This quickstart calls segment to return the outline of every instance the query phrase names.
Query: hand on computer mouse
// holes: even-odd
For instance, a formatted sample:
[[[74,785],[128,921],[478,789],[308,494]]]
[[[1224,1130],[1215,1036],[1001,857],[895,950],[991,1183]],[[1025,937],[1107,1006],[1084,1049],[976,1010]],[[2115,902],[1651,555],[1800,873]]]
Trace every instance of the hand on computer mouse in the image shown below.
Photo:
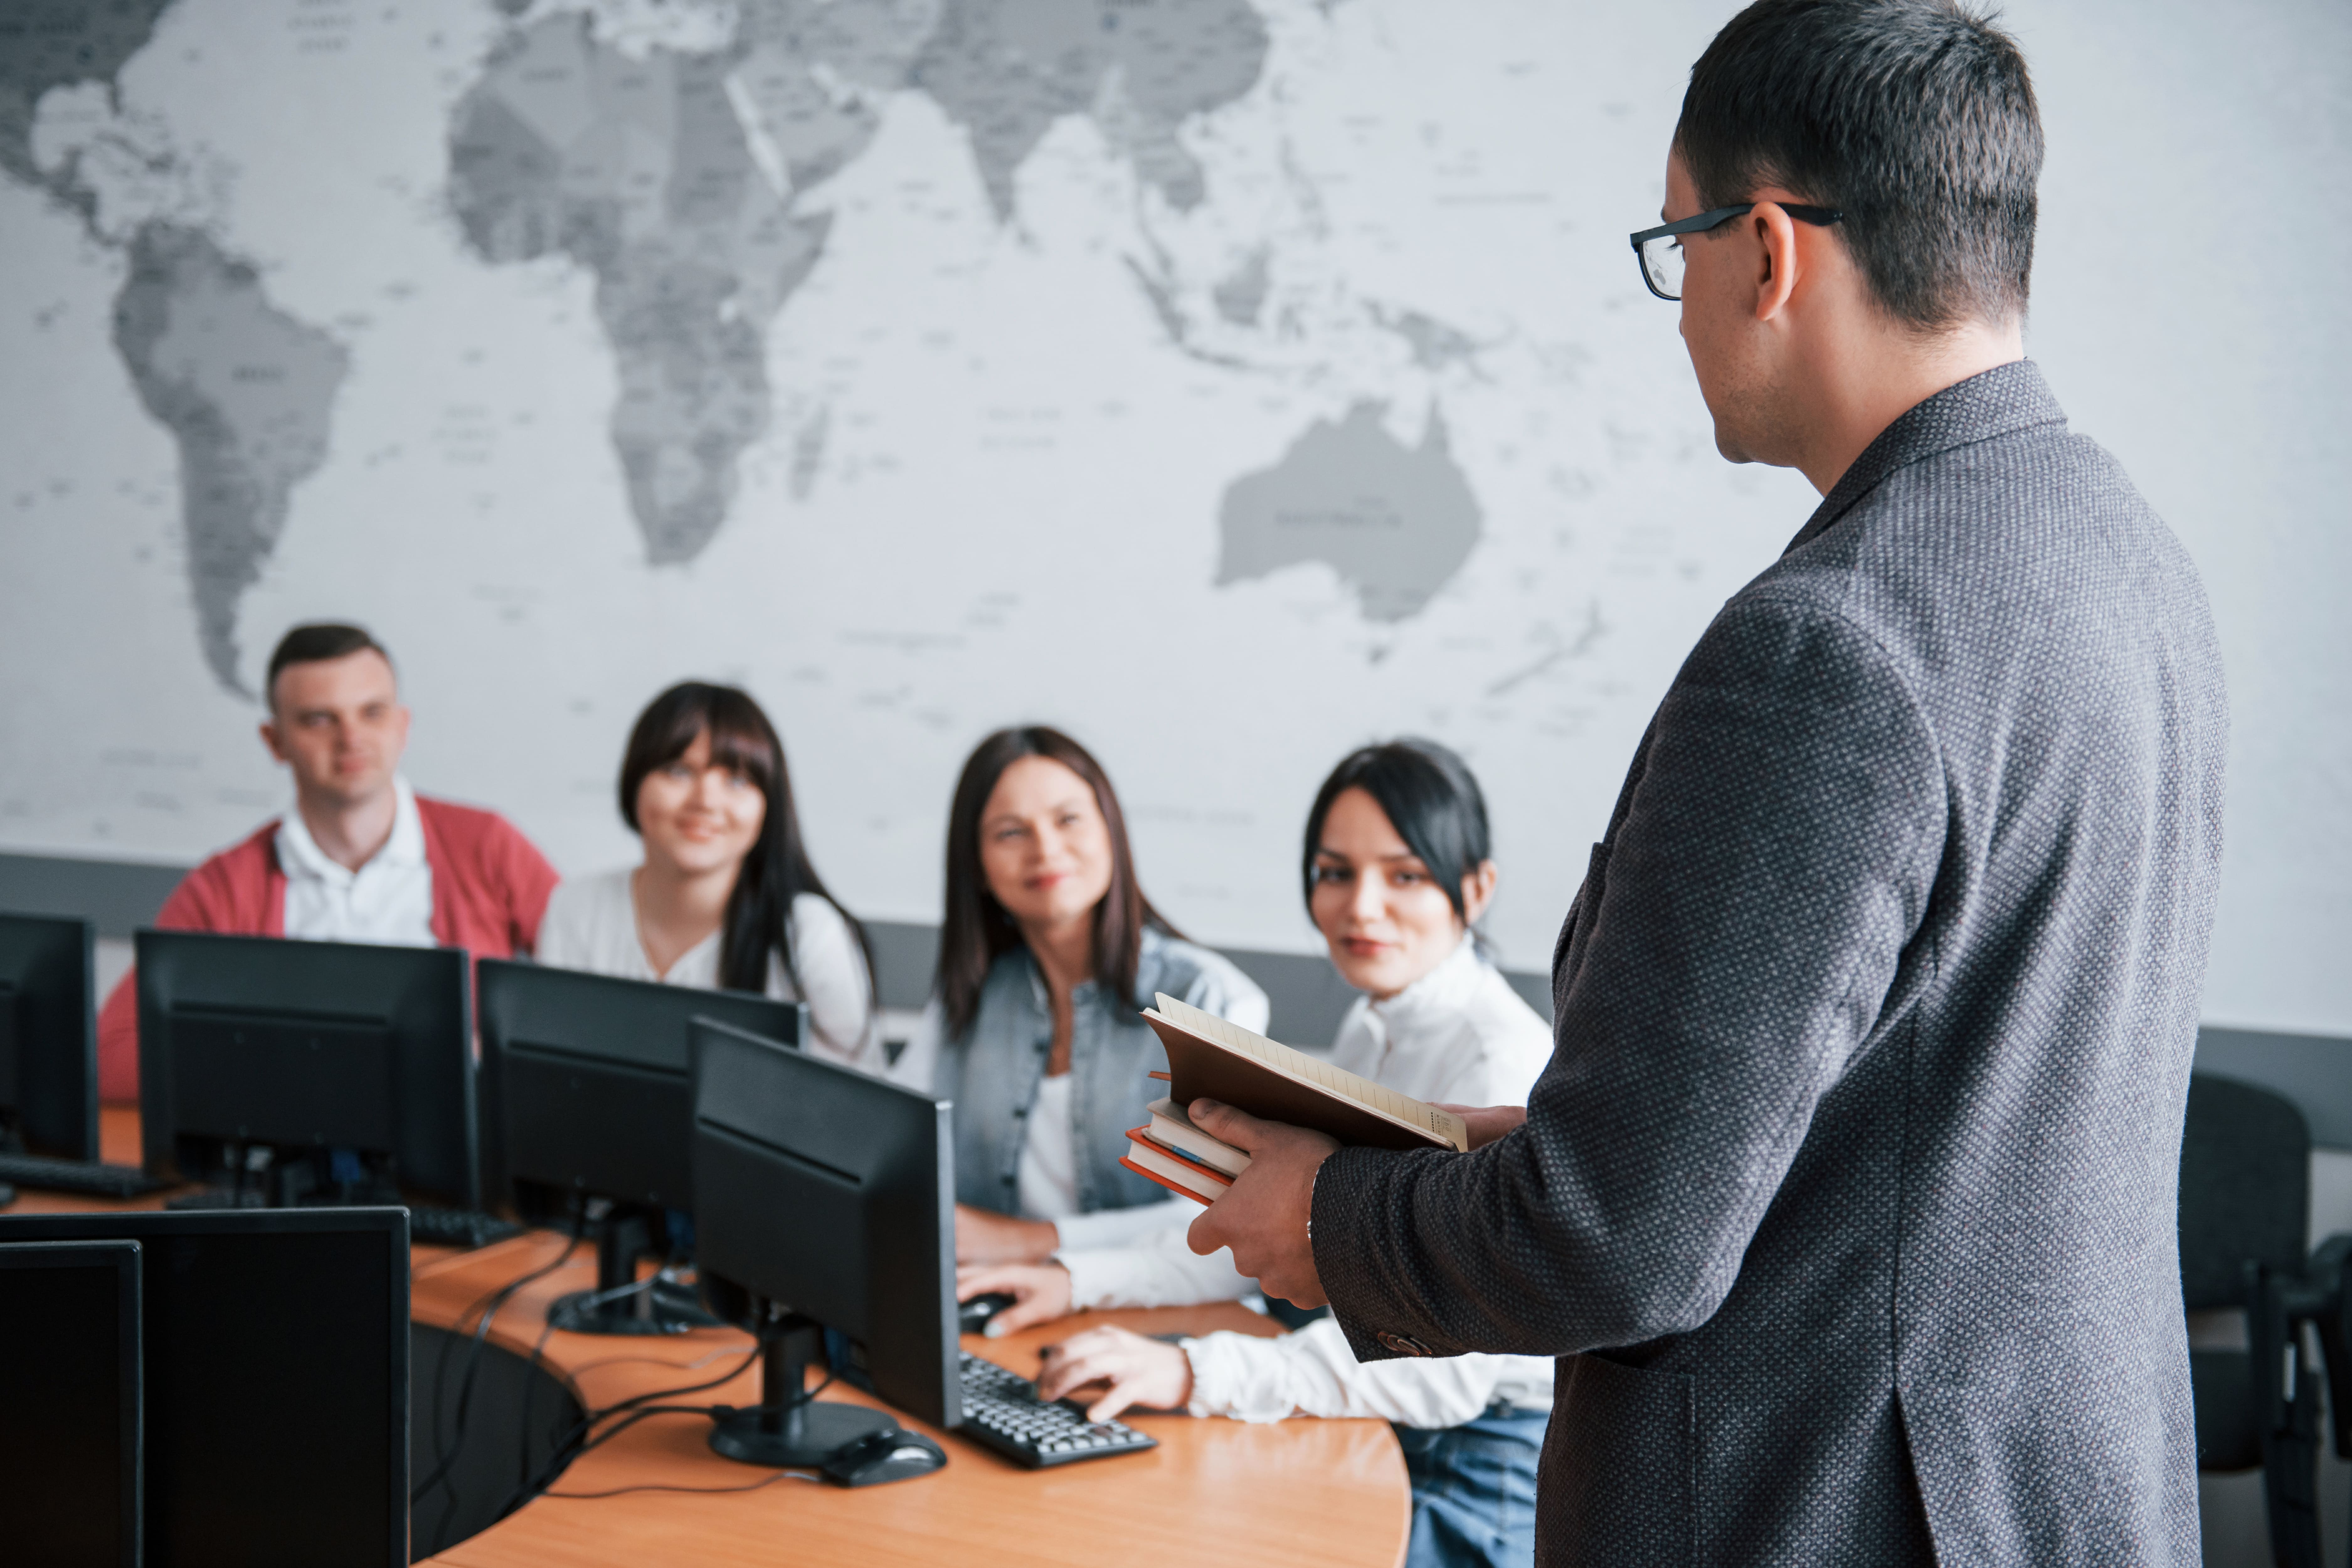
[[[1013,1300],[989,1317],[982,1331],[991,1337],[1000,1337],[1068,1314],[1072,1302],[1070,1274],[1060,1263],[982,1265],[959,1268],[957,1278],[958,1300],[967,1302],[984,1294],[1004,1294]]]

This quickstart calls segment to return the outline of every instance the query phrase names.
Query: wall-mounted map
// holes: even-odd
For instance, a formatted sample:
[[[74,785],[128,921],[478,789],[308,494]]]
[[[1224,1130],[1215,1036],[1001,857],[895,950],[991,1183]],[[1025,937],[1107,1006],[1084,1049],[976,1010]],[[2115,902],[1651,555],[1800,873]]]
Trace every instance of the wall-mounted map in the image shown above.
[[[572,869],[625,858],[608,782],[630,717],[651,690],[690,672],[749,682],[785,729],[820,864],[867,913],[930,919],[944,798],[963,750],[996,722],[1046,717],[1099,746],[1129,797],[1155,898],[1212,941],[1298,948],[1295,834],[1316,780],[1346,746],[1378,734],[1428,732],[1468,753],[1492,794],[1508,889],[1496,928],[1512,962],[1538,964],[1649,707],[1708,613],[1802,521],[1801,487],[1718,462],[1666,308],[1643,295],[1622,235],[1654,213],[1679,58],[1617,19],[1537,3],[1440,7],[1370,0],[664,0],[587,5],[358,0],[117,0],[12,7],[0,19],[0,847],[189,859],[246,829],[278,800],[250,733],[260,661],[294,619],[363,618],[393,644],[419,716],[411,771],[420,786],[506,808]]]

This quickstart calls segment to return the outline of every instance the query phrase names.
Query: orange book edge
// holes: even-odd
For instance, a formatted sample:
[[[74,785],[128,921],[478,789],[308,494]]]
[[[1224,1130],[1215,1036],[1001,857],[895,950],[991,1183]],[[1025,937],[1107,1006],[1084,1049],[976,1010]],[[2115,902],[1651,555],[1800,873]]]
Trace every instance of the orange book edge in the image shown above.
[[[1121,1166],[1170,1191],[1206,1206],[1213,1201],[1153,1171],[1148,1169],[1122,1156],[1118,1162]]]
[[[1126,1135],[1130,1141],[1144,1144],[1155,1153],[1172,1159],[1221,1186],[1229,1186],[1234,1178],[1231,1175],[1208,1165],[1195,1158],[1150,1137],[1147,1127],[1129,1129]]]

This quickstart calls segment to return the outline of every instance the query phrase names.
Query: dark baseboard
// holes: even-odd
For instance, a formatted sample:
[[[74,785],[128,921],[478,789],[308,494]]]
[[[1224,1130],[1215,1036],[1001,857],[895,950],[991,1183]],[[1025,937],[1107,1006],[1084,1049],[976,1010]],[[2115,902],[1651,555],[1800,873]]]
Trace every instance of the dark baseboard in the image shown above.
[[[2315,1143],[2352,1150],[2352,1039],[2209,1026],[2200,1030],[2195,1068],[2268,1087],[2294,1100],[2304,1111]],[[125,938],[150,922],[185,871],[178,867],[20,854],[0,854],[0,910],[86,918],[94,921],[101,936]],[[1223,950],[1270,996],[1274,1036],[1307,1047],[1329,1043],[1355,995],[1321,956]],[[937,928],[916,923],[878,921],[867,923],[876,953],[877,987],[887,1006],[919,1008],[928,995],[937,952]],[[1549,977],[1517,971],[1507,977],[1542,1017],[1551,1016]]]
[[[181,867],[21,854],[0,854],[0,910],[86,918],[94,921],[101,936],[125,939],[150,923],[185,870]],[[1329,1043],[1356,993],[1344,984],[1323,957],[1240,950],[1223,951],[1269,994],[1275,1037],[1312,1047]],[[875,921],[866,923],[875,951],[877,989],[887,1006],[919,1009],[929,994],[937,951],[937,928],[919,923]],[[1512,973],[1509,980],[1542,1016],[1550,1016],[1549,981],[1543,974]]]

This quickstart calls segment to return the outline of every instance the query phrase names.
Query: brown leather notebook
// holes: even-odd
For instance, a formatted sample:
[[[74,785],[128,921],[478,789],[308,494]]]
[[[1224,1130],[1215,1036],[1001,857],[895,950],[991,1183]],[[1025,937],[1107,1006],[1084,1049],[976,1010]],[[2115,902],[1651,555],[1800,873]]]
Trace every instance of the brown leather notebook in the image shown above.
[[[1219,1100],[1256,1116],[1319,1131],[1347,1144],[1398,1150],[1467,1148],[1466,1127],[1458,1116],[1285,1046],[1160,993],[1155,1006],[1142,1014],[1166,1047],[1171,1072],[1171,1098],[1182,1106],[1200,1097]]]

